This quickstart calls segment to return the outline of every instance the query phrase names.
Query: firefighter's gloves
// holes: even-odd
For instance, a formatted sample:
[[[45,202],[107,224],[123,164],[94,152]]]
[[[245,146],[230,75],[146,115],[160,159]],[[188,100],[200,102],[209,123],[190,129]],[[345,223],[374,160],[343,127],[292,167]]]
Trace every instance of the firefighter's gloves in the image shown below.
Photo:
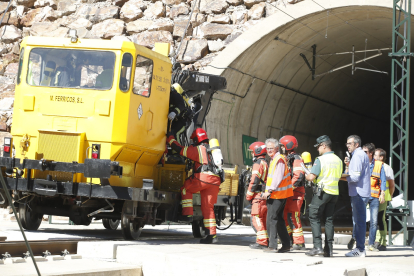
[[[174,139],[175,137],[175,133],[174,133],[171,131],[170,130],[167,134],[167,138],[171,137],[172,135]]]
[[[170,112],[168,115],[168,119],[170,120],[174,120],[176,116],[176,113],[174,112]]]

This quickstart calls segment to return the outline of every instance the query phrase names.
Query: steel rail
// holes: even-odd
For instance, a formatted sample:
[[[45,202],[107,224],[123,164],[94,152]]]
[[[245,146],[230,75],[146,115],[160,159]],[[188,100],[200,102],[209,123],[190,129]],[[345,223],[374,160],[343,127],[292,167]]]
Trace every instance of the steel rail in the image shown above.
[[[76,254],[77,252],[78,242],[83,241],[96,241],[99,239],[75,239],[73,240],[48,240],[40,241],[42,240],[34,241],[29,241],[31,246],[32,251],[35,256],[42,256],[45,251],[49,251],[53,255],[61,255],[65,249],[71,253],[69,254]],[[7,252],[13,257],[22,257],[27,251],[26,245],[24,241],[7,241],[3,242],[0,242],[0,257]]]

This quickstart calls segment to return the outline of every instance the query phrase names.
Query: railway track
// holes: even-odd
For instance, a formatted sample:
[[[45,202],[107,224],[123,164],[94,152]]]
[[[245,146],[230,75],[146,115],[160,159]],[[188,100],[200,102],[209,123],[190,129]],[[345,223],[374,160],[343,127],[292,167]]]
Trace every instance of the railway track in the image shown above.
[[[73,239],[69,240],[58,240],[28,241],[35,256],[42,256],[47,250],[52,255],[61,255],[65,250],[72,254],[76,254],[77,250],[78,242],[83,241],[96,241],[100,239]],[[11,241],[7,242],[0,242],[0,259],[6,252],[13,257],[22,257],[24,253],[28,252],[26,245],[24,241]]]

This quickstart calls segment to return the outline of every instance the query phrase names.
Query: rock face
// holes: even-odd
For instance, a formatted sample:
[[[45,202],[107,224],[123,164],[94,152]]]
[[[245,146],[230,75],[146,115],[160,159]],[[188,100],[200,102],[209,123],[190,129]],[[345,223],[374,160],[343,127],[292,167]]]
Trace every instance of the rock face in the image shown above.
[[[11,43],[16,41],[22,38],[22,31],[14,26],[12,25],[7,25],[0,28],[0,33],[4,35],[1,36],[1,41],[5,43]]]
[[[156,42],[166,42],[171,43],[172,51],[178,52],[178,45],[182,44],[177,57],[182,66],[191,70],[196,70],[207,65],[228,45],[232,42],[246,30],[259,22],[264,18],[279,12],[274,6],[276,0],[13,0],[7,12],[4,12],[8,4],[8,0],[0,0],[0,16],[5,15],[0,30],[2,34],[0,44],[0,98],[13,97],[15,77],[17,72],[21,40],[26,36],[57,37],[67,37],[69,29],[75,29],[79,38],[109,39],[133,42],[152,49]],[[290,4],[295,4],[298,0],[286,0]],[[7,80],[4,85],[1,80]],[[187,32],[184,33],[188,24]]]
[[[185,39],[182,43],[180,50],[177,57],[177,61],[184,64],[193,63],[207,55],[208,51],[208,45],[207,40],[203,39]]]
[[[201,30],[203,33],[203,37],[207,39],[213,39],[211,40],[218,39],[224,39],[233,32],[233,27],[230,25],[225,25],[213,23],[206,23],[201,26]]]
[[[141,19],[128,23],[126,27],[127,33],[132,34],[143,32],[143,31],[148,30],[148,28],[154,23],[150,20],[140,20]]]
[[[189,8],[184,4],[179,4],[181,5],[176,5],[172,7],[171,6],[169,17],[173,19],[174,18],[178,17],[180,15],[188,15],[189,13]]]
[[[106,39],[122,35],[125,29],[125,22],[119,19],[109,19],[104,21],[93,26],[91,30],[91,37],[103,38]]]
[[[263,2],[266,2],[266,0],[244,0],[244,3],[247,8],[251,8],[252,7],[256,4]]]
[[[151,31],[146,31],[132,36],[131,41],[134,41],[133,42],[149,48],[153,48],[156,41],[157,42],[162,42],[169,43],[173,42],[173,38],[171,33],[167,31],[155,31],[149,32]]]
[[[143,17],[143,15],[142,8],[145,7],[142,2],[138,1],[128,1],[122,8],[120,12],[120,19],[124,20],[126,22],[130,22],[142,17]]]
[[[248,19],[257,20],[264,16],[266,4],[262,2],[262,3],[257,4],[253,5],[249,11],[248,12]]]
[[[76,13],[76,17],[83,18],[87,19],[93,23],[98,23],[108,19],[117,18],[118,16],[119,11],[119,7],[115,6],[105,7],[101,8],[94,6],[86,4],[85,5],[81,5],[78,9]]]
[[[200,5],[200,10],[202,13],[206,13],[209,14],[213,13],[217,14],[225,12],[229,5],[228,4],[225,0],[201,0]]]
[[[164,4],[161,2],[157,2],[153,4],[152,4],[145,10],[144,14],[146,18],[155,19],[155,18],[159,18],[164,16],[166,11],[165,8]]]
[[[182,37],[185,31],[186,26],[187,28],[188,19],[189,18],[176,18],[178,19],[174,20],[174,27],[173,34],[174,38],[179,39]],[[188,25],[186,36],[188,36],[192,35],[192,29],[191,24],[188,24],[189,26]]]

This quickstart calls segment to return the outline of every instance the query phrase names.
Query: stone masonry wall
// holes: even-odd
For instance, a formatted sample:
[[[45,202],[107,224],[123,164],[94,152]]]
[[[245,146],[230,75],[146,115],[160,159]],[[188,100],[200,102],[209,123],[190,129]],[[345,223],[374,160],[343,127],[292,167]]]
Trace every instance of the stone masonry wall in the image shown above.
[[[132,0],[36,0],[12,0],[8,11],[4,14],[9,1],[0,0],[0,12],[4,18],[0,28],[0,129],[10,129],[14,96],[15,77],[17,72],[20,43],[25,36],[65,37],[70,29],[76,29],[80,38],[91,38],[121,40],[129,40],[152,49],[155,42],[168,42],[172,44],[170,56],[175,56],[189,19],[192,8],[194,8],[185,37],[176,59],[185,69],[196,70],[209,64],[219,52],[246,30],[263,19],[277,12],[276,6],[293,4],[301,0],[164,0],[160,1]]]

